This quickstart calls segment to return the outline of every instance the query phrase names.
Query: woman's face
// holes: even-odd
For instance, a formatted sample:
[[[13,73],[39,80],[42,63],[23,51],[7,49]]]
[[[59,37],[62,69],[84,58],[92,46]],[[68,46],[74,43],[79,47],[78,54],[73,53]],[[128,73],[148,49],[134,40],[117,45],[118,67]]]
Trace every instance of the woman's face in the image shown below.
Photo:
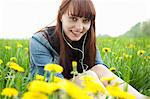
[[[62,23],[62,27],[66,36],[72,41],[79,41],[84,34],[89,30],[91,24],[91,20],[86,19],[88,18],[74,16],[70,14],[69,15],[67,10],[62,16],[62,20],[61,18]]]

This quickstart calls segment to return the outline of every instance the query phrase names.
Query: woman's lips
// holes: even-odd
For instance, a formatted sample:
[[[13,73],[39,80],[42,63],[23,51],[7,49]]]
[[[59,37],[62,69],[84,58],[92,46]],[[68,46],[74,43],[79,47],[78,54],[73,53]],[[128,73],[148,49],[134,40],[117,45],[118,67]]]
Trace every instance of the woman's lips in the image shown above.
[[[78,36],[82,33],[80,32],[73,32],[71,29],[71,33],[75,36]]]

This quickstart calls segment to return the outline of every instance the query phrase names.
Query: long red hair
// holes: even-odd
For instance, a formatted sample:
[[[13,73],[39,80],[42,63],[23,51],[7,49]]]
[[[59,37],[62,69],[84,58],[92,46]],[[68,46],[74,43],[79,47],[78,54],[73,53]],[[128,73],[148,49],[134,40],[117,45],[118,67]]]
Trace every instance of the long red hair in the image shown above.
[[[67,47],[65,44],[64,40],[62,36],[62,25],[61,20],[62,16],[65,12],[66,11],[70,10],[68,11],[72,13],[70,14],[80,17],[84,17],[89,19],[90,21],[91,19],[91,25],[88,31],[85,45],[85,61],[86,63],[89,67],[90,68],[95,65],[96,51],[96,41],[95,24],[95,18],[96,14],[94,6],[91,0],[63,0],[61,5],[60,6],[59,11],[58,9],[57,22],[55,32],[58,38],[59,38],[60,48],[60,65],[64,67],[64,73],[63,71],[64,76],[67,75],[68,64],[67,64],[68,62],[66,61],[72,61],[68,59],[68,54],[66,53]],[[73,9],[68,9],[70,5],[71,5]]]

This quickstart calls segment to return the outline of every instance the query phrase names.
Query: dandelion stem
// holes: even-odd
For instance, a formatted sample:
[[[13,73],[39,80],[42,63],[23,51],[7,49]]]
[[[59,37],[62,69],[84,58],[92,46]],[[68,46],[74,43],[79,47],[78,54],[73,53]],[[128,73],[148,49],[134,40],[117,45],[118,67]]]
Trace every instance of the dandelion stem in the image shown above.
[[[53,82],[54,81],[54,77],[55,73],[53,70],[50,75],[50,78],[48,82]]]

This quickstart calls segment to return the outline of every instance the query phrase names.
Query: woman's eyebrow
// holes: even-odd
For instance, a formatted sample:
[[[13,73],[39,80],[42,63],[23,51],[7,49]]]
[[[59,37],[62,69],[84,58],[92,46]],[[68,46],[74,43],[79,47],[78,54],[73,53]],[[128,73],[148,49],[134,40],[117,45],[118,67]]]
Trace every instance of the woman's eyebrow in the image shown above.
[[[79,17],[73,14],[67,14],[70,16]]]
[[[82,17],[84,19],[88,19],[90,18]]]

